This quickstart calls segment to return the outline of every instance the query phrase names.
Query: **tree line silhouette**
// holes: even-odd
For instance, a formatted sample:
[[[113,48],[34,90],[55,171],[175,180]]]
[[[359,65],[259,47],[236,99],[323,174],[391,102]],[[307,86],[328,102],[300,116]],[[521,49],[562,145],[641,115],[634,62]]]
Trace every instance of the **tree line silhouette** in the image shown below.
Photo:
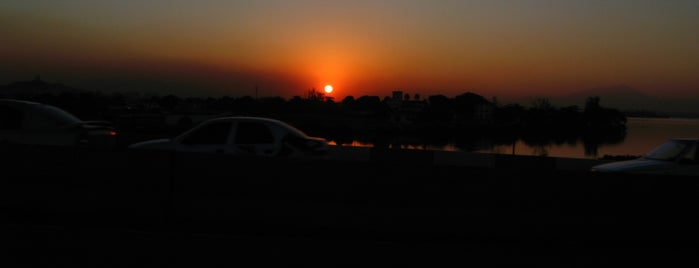
[[[278,97],[227,96],[219,97],[182,97],[171,95],[120,93],[104,94],[98,91],[66,90],[55,84],[44,83],[37,78],[28,85],[35,89],[42,85],[53,90],[16,91],[0,90],[0,97],[17,98],[51,104],[65,109],[86,120],[110,120],[127,132],[137,126],[141,129],[148,128],[152,131],[173,134],[193,126],[196,122],[190,118],[194,115],[207,115],[216,116],[239,115],[272,117],[286,121],[310,134],[325,137],[341,145],[355,141],[370,143],[376,146],[402,145],[421,146],[444,146],[450,143],[463,150],[471,151],[498,144],[510,144],[517,140],[521,140],[530,145],[543,145],[584,142],[586,151],[595,155],[598,144],[622,142],[626,134],[626,115],[618,110],[601,106],[599,96],[589,97],[582,108],[577,106],[556,107],[546,98],[537,99],[527,107],[517,103],[500,104],[495,97],[491,102],[476,93],[468,92],[452,97],[437,94],[422,98],[417,94],[412,99],[409,94],[383,97],[374,96],[346,97],[339,102],[314,89],[310,89],[307,96],[295,96],[289,99]],[[154,117],[181,114],[181,120],[174,126],[164,124],[162,120],[140,121],[136,119],[147,116]],[[137,122],[150,122],[139,126]]]

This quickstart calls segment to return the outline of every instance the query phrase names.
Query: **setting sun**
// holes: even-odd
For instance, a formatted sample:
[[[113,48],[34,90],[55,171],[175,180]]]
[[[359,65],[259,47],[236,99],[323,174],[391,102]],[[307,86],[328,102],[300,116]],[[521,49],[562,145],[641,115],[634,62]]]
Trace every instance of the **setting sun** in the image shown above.
[[[333,90],[333,89],[332,85],[327,85],[324,87],[324,91],[327,93],[331,93]]]

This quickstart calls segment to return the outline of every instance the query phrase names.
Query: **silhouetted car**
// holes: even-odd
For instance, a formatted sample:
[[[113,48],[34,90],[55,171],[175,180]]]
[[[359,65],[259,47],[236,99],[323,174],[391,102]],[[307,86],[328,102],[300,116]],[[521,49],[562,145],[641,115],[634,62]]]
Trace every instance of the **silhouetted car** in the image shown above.
[[[270,118],[260,117],[244,117],[224,117],[206,120],[189,130],[172,139],[159,139],[140,142],[130,145],[128,149],[164,150],[182,152],[204,152],[240,155],[275,156],[287,156],[291,157],[300,156],[325,155],[328,149],[328,143],[326,139],[317,137],[310,137],[302,131],[282,121]]]
[[[114,148],[116,144],[116,130],[111,122],[103,121],[85,121],[62,109],[54,106],[30,101],[11,99],[0,99],[0,144],[12,144],[38,146],[76,147],[95,148]]]
[[[591,171],[598,173],[618,173],[641,174],[680,175],[695,176],[699,176],[699,140],[694,138],[689,138],[679,139],[671,139],[657,147],[647,154],[637,159],[602,164],[592,167]]]

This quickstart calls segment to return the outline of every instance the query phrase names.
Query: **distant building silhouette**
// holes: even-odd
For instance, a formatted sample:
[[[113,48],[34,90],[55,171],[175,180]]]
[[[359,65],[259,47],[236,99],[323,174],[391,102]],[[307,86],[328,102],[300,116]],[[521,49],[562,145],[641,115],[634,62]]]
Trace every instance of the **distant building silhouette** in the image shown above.
[[[410,100],[409,94],[403,94],[403,91],[398,90],[392,92],[392,96],[386,100],[387,104],[390,109],[392,114],[391,117],[392,121],[402,124],[410,124],[418,119],[419,115],[423,110],[427,104],[426,102],[420,100],[416,93],[416,99]]]

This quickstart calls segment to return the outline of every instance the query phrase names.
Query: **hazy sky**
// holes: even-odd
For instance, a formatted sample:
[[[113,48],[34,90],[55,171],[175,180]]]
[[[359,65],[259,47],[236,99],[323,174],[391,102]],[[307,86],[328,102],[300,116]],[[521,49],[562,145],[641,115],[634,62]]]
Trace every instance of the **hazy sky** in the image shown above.
[[[350,1],[274,0],[235,1],[227,0],[169,1],[99,0],[2,0],[0,4],[0,84],[30,79],[39,74],[46,80],[94,90],[114,90],[206,95],[254,95],[256,85],[260,96],[303,96],[310,87],[320,89],[327,83],[335,86],[334,97],[371,95],[388,96],[393,89],[423,95],[442,94],[450,96],[469,91],[488,97],[540,95],[558,95],[593,88],[624,84],[656,96],[699,97],[699,0],[555,0],[487,0],[479,1],[457,0],[354,0]]]

